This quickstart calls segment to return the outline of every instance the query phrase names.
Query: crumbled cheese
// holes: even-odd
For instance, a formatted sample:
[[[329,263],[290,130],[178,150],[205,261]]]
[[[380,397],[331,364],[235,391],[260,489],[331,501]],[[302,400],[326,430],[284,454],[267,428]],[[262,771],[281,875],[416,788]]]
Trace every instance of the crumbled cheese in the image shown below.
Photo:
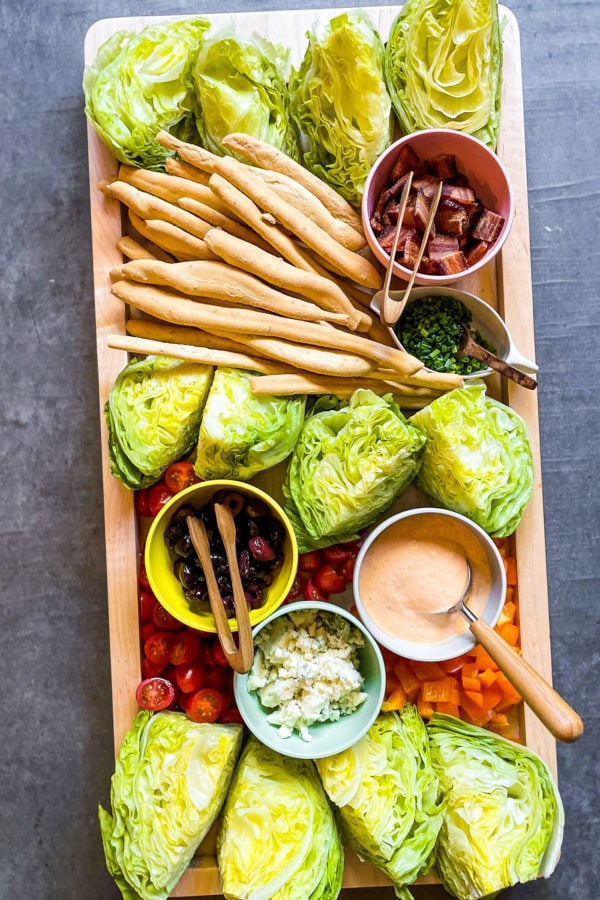
[[[280,726],[278,734],[282,737],[290,737],[296,730],[305,741],[313,740],[307,728],[316,722],[333,721],[356,710],[368,695],[362,690],[365,681],[360,673],[358,651],[365,641],[361,631],[342,616],[322,611],[292,611],[288,615],[279,617],[261,630],[257,637],[254,662],[248,678],[248,690],[257,692],[264,707],[274,710],[266,717],[269,722]]]

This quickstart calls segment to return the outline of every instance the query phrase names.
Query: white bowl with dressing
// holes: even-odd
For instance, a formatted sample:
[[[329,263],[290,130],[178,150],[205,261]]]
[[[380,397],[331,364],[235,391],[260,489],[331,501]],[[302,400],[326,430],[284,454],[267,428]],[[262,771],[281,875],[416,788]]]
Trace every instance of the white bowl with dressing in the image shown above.
[[[443,509],[424,507],[401,512],[386,519],[367,536],[357,557],[353,579],[354,599],[360,617],[366,628],[381,645],[405,658],[422,661],[439,661],[453,658],[472,649],[477,644],[462,613],[448,611],[460,598],[466,584],[466,557],[471,565],[472,585],[467,605],[493,628],[499,618],[506,597],[506,575],[502,558],[490,535],[465,516]]]

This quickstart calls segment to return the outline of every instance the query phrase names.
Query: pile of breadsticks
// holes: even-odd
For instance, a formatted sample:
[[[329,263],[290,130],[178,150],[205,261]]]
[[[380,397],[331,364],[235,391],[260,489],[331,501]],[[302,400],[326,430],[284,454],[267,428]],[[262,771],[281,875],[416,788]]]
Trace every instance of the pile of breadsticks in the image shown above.
[[[127,261],[111,272],[112,292],[134,311],[126,323],[127,335],[110,335],[109,346],[139,354],[162,354],[218,366],[238,367],[258,373],[251,383],[256,394],[283,395],[299,393],[344,395],[360,387],[396,395],[401,406],[420,407],[462,382],[459,376],[431,373],[417,359],[397,348],[368,306],[373,292],[381,287],[382,275],[368,255],[359,215],[335,191],[277,149],[245,134],[229,134],[222,144],[236,156],[220,157],[161,131],[158,142],[178,155],[167,159],[166,173],[120,166],[117,179],[101,184],[102,190],[127,208],[128,233],[118,244]]]

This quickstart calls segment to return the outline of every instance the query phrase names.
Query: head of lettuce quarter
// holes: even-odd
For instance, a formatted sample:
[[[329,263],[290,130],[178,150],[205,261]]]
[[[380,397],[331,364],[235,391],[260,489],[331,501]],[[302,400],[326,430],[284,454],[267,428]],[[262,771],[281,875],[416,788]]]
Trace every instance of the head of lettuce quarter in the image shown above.
[[[497,143],[500,120],[502,69],[502,43],[497,0],[407,0],[392,24],[386,48],[384,72],[393,107],[404,134],[431,128],[449,128],[472,135],[493,149]]]
[[[102,44],[93,63],[84,70],[83,83],[86,115],[101,139],[118,160],[129,165],[163,170],[166,157],[172,153],[157,143],[155,136],[161,130],[168,131],[186,142],[200,143],[195,121],[197,107],[193,77],[193,66],[204,36],[211,24],[202,18],[191,18],[169,23],[147,26],[137,33],[119,31]]]
[[[122,743],[111,782],[110,812],[100,807],[99,818],[107,867],[126,900],[166,900],[220,811],[230,783],[242,741],[242,727],[237,725],[212,723],[194,723],[183,713],[170,712],[152,713],[142,710]]]
[[[476,383],[448,392],[411,416],[411,420],[427,437],[416,482],[417,486],[434,501],[443,507],[468,517],[493,537],[504,537],[513,533],[520,521],[533,492],[533,459],[526,426],[520,415],[504,404],[487,396],[484,383]]]
[[[286,501],[285,507],[297,537],[300,552],[356,538],[359,532],[370,525],[391,506],[417,474],[426,438],[418,426],[408,421],[391,395],[379,396],[368,389],[357,389],[348,400],[324,396],[317,401],[305,421],[289,462],[283,490]]]

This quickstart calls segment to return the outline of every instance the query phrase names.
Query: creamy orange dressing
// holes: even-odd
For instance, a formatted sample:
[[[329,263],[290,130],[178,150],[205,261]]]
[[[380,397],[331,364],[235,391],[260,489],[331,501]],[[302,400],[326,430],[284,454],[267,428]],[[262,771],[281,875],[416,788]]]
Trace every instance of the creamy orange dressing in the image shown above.
[[[491,571],[485,552],[469,529],[455,519],[430,515],[399,520],[384,530],[367,550],[360,569],[359,584],[360,597],[367,613],[381,630],[412,643],[437,643],[465,632],[469,626],[461,613],[448,611],[462,597],[467,581],[466,558],[472,569],[471,590],[467,601],[470,608],[479,616],[485,608],[492,585]]]

